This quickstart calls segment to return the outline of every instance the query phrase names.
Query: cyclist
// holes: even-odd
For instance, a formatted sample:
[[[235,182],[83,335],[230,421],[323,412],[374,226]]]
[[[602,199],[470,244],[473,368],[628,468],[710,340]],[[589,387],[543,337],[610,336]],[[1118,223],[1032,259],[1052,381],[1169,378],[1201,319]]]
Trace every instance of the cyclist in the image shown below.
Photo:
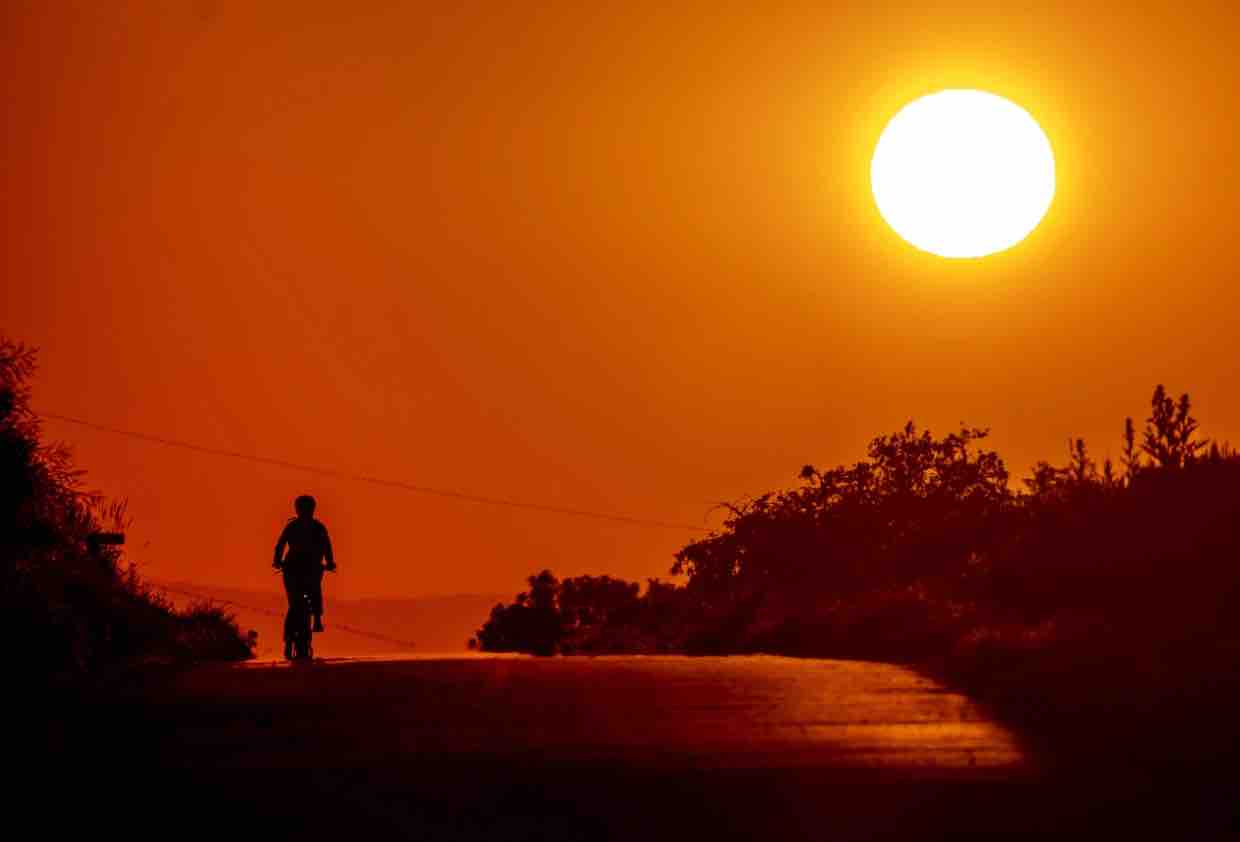
[[[310,593],[315,632],[323,632],[322,616],[323,612],[322,579],[324,570],[336,570],[330,538],[326,526],[314,517],[316,502],[311,495],[301,495],[294,502],[296,517],[290,519],[282,531],[275,547],[273,566],[282,572],[289,607],[286,615],[284,627],[285,657],[292,658],[292,643],[297,610],[295,601],[304,593]]]

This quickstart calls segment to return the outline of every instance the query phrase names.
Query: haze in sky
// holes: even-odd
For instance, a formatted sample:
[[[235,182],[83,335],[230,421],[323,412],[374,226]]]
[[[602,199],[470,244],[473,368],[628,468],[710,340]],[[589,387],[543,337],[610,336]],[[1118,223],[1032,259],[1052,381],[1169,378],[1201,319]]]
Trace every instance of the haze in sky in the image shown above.
[[[718,524],[712,503],[793,483],[800,465],[855,461],[871,436],[917,422],[943,432],[961,422],[994,428],[993,442],[1019,477],[1036,459],[1062,460],[1068,436],[1086,436],[1097,456],[1117,455],[1124,415],[1143,417],[1152,384],[1192,393],[1205,435],[1240,440],[1240,390],[1229,342],[1237,327],[1239,71],[1235,10],[1084,3],[1020,11],[994,4],[865,4],[854,9],[748,11],[623,3],[621,8],[482,4],[431,12],[406,3],[300,9],[201,2],[7,5],[2,13],[4,209],[0,313],[13,336],[42,348],[36,408],[200,444],[446,489],[693,524]],[[695,534],[470,504],[166,448],[48,421],[49,436],[72,442],[92,488],[131,501],[130,551],[151,577],[271,590],[270,549],[297,493],[315,493],[342,566],[335,593],[355,597],[516,591],[534,568],[641,578],[666,574],[673,553]],[[1020,103],[1046,132],[1056,152],[1056,197],[1040,227],[1014,249],[979,261],[948,261],[912,249],[882,222],[869,189],[870,161],[880,130],[907,101],[936,90],[982,88]]]

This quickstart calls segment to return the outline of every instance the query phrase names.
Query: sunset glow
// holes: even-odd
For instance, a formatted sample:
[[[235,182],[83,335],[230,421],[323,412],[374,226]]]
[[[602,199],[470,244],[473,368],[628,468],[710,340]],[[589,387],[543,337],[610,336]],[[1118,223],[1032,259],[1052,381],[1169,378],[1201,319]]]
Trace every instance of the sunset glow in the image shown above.
[[[1240,2],[1110,3],[909,2],[762,3],[52,2],[2,3],[0,327],[0,623],[11,704],[9,827],[65,837],[362,839],[921,842],[938,839],[1226,839],[1240,829],[1240,492],[1240,236]]]

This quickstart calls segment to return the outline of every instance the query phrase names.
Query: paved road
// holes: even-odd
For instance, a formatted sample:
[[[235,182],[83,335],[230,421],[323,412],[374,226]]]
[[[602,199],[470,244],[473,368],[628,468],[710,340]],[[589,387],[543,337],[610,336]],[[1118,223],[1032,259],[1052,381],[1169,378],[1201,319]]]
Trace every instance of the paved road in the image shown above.
[[[1093,796],[1084,799],[1041,781],[1012,735],[986,718],[965,699],[906,669],[882,664],[778,658],[444,658],[341,660],[302,665],[264,663],[193,670],[166,684],[136,689],[129,704],[93,712],[92,724],[62,732],[58,756],[80,753],[96,777],[74,791],[98,791],[109,806],[124,794],[144,807],[144,820],[124,825],[129,838],[168,838],[169,827],[216,837],[275,828],[276,839],[307,835],[350,838],[643,840],[955,838],[964,833],[1062,839]],[[48,784],[65,790],[61,777]]]
[[[211,699],[213,706],[267,711],[282,727],[268,727],[268,719],[215,720],[179,733],[189,755],[235,765],[300,760],[301,749],[288,739],[290,729],[321,746],[338,762],[359,763],[424,754],[536,754],[557,763],[617,759],[632,765],[719,767],[879,767],[915,775],[950,774],[961,777],[1019,772],[1023,759],[1013,736],[981,715],[967,700],[904,668],[878,663],[759,657],[458,658],[397,660],[334,660],[306,666],[267,662],[236,669],[203,670],[187,675],[174,690],[181,700]]]

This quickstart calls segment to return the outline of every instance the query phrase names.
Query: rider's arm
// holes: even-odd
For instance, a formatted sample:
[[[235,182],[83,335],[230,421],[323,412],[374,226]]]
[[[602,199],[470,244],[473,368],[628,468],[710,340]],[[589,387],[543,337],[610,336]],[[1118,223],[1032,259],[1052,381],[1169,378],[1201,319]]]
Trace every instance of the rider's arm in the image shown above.
[[[273,563],[273,567],[279,568],[282,563],[282,557],[288,541],[287,535],[288,527],[286,526],[282,531],[275,546]]]
[[[322,533],[324,548],[324,556],[326,563],[328,569],[335,569],[336,565],[334,559],[332,547],[329,535],[325,526],[322,526]]]

